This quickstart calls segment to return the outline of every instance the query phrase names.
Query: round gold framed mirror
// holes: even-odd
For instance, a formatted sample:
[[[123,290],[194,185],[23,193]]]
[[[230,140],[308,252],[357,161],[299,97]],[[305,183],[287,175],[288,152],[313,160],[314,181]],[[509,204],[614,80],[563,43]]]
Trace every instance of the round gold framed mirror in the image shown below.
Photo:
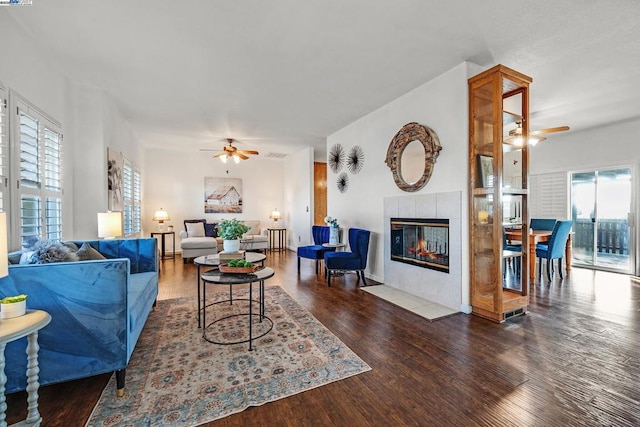
[[[403,126],[393,138],[388,148],[385,162],[391,170],[396,185],[403,191],[414,192],[424,187],[431,177],[436,160],[442,148],[437,134],[430,128],[415,122],[411,122]]]

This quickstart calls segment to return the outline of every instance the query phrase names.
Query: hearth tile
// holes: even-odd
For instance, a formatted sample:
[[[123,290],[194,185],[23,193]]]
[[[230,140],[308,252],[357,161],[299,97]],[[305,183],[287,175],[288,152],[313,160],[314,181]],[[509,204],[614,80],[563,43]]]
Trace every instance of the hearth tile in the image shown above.
[[[442,317],[451,315],[457,313],[458,311],[441,305],[436,303],[431,304],[419,307],[411,311],[417,314],[430,320],[433,320]]]
[[[379,297],[429,320],[434,320],[454,314],[459,312],[442,305],[419,297],[395,288],[385,285],[376,285],[362,288],[360,289]]]

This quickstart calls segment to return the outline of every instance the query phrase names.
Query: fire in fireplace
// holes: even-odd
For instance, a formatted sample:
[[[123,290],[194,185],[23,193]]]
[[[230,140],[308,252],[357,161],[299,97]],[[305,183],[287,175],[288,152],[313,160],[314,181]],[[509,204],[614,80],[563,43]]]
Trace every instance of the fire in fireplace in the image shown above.
[[[415,265],[448,273],[449,269],[449,219],[423,219],[391,218],[391,260]]]

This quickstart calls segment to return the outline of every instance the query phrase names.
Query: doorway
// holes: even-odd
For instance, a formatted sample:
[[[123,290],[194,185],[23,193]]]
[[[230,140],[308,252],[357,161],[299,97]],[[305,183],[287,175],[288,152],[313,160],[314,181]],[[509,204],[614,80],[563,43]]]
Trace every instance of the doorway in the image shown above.
[[[617,168],[571,173],[571,205],[574,235],[572,261],[575,265],[630,274],[634,269],[632,251],[634,238],[629,222],[632,216],[632,168]]]
[[[327,215],[327,164],[320,162],[314,162],[314,211],[313,220],[315,225],[325,225],[324,219]]]

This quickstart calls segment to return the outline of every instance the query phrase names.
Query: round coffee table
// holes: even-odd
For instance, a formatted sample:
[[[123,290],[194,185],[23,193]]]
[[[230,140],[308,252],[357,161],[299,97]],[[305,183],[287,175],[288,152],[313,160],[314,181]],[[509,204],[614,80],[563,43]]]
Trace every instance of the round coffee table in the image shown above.
[[[269,267],[263,267],[252,273],[223,273],[218,270],[211,270],[203,273],[201,277],[203,282],[203,303],[202,312],[203,338],[207,341],[216,344],[225,345],[249,343],[249,351],[253,350],[252,344],[253,340],[260,338],[270,332],[273,327],[273,322],[269,317],[265,315],[265,302],[264,281],[274,276],[274,270]],[[240,333],[240,338],[236,340],[232,338],[225,340],[214,339],[207,336],[207,330],[213,326],[238,317],[247,317],[249,333],[246,339]],[[231,290],[234,285],[249,285],[249,292],[247,298],[239,298],[213,302],[208,304],[206,302],[206,294],[207,284],[224,285],[229,285]],[[216,319],[208,324],[206,320],[206,310],[208,306],[213,306],[221,304],[227,304],[231,305],[235,302],[248,301],[248,311],[239,313],[230,314]],[[269,324],[256,336],[253,335],[253,324],[256,317],[261,324],[264,320]],[[257,301],[253,299],[253,284],[257,282],[259,286],[259,292]],[[253,305],[258,303],[258,312],[254,314]],[[235,335],[227,330],[225,334],[232,337]]]
[[[216,270],[220,263],[219,254],[212,254],[198,257],[194,259],[194,263],[197,267],[197,280],[196,284],[197,286],[198,308],[197,317],[199,329],[201,326],[201,312],[202,308],[201,303],[201,285],[204,286],[201,281],[201,267],[208,267]],[[262,253],[249,252],[245,252],[245,259],[250,262],[255,263],[260,263],[263,267],[265,258],[266,260],[266,255]],[[232,299],[232,290],[230,285],[230,299]]]

